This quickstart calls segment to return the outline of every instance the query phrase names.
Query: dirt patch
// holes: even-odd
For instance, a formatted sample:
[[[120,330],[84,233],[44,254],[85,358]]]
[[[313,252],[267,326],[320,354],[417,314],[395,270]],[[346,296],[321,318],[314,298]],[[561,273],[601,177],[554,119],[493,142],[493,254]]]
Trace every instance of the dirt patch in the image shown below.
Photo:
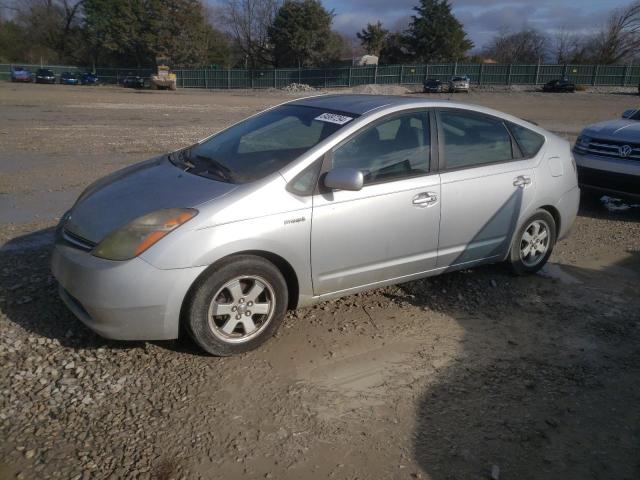
[[[398,85],[379,85],[369,84],[351,88],[350,90],[352,93],[363,94],[386,95],[404,95],[412,92],[413,90],[407,87],[402,86]]]

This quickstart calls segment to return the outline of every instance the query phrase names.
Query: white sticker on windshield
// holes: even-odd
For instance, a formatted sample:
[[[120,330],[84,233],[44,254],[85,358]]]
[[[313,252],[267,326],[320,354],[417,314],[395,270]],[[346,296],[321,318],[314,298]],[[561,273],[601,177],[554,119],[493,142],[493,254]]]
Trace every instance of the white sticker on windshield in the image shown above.
[[[331,113],[324,113],[315,118],[316,120],[343,125],[353,119],[352,117]]]

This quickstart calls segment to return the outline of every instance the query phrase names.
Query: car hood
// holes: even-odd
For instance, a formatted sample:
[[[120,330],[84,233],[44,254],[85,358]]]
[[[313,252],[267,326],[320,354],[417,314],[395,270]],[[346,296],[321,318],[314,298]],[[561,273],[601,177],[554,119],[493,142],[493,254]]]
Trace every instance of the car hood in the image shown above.
[[[100,179],[85,190],[71,210],[64,226],[65,230],[71,233],[94,243],[99,243],[105,236],[139,217],[160,209],[196,207],[201,204],[222,196],[234,190],[236,186],[187,173],[172,164],[166,156],[131,166]]]
[[[617,141],[627,141],[635,143],[640,143],[640,121],[627,119],[617,119],[619,120],[606,121],[591,125],[584,129],[583,134],[600,139],[605,139]]]

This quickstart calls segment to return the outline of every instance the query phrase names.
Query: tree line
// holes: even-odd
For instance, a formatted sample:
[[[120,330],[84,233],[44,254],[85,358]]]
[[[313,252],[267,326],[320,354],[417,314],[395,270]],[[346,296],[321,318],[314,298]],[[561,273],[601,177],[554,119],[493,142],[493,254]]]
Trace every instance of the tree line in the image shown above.
[[[160,62],[177,67],[193,67],[207,65],[254,68],[316,67],[335,65],[366,53],[377,56],[385,64],[453,62],[535,63],[539,62],[612,64],[637,60],[640,55],[640,0],[635,0],[626,7],[612,11],[598,28],[587,34],[572,34],[567,29],[549,35],[533,28],[500,32],[480,50],[476,50],[461,22],[455,17],[449,0],[418,0],[410,15],[406,28],[391,30],[379,22],[368,25],[351,37],[333,30],[334,11],[326,9],[320,0],[227,0],[215,7],[198,0],[0,0],[0,63],[23,62],[35,63],[154,67]]]

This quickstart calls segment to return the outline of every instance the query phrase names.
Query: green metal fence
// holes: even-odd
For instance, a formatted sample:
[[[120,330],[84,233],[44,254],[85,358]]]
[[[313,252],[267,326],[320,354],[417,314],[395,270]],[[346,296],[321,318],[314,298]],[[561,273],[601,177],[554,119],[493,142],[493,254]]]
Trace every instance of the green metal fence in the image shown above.
[[[470,64],[457,63],[453,64],[409,65],[392,65],[298,69],[274,69],[252,70],[236,69],[224,70],[210,67],[195,69],[175,69],[179,88],[232,89],[283,88],[293,83],[302,83],[318,88],[349,87],[368,84],[389,84],[412,85],[421,84],[425,79],[430,78],[446,81],[456,75],[467,75],[474,85],[540,85],[552,80],[566,76],[576,84],[592,86],[637,86],[640,82],[640,65],[534,65]],[[138,75],[148,80],[152,69],[120,68],[97,68],[96,72],[102,83],[118,84],[126,75]],[[79,73],[90,69],[74,66],[44,65],[58,74],[67,71]],[[0,80],[9,80],[12,65],[0,63]],[[42,66],[21,64],[33,72]]]
[[[637,86],[640,82],[640,65],[616,65],[610,66],[588,65],[515,65],[485,64],[433,64],[431,65],[390,65],[312,69],[224,70],[207,68],[174,70],[177,75],[178,87],[220,89],[283,88],[292,83],[303,83],[317,88],[348,87],[369,84],[389,84],[412,85],[421,84],[425,79],[430,78],[446,81],[456,75],[467,75],[474,85],[539,85],[565,76],[577,84],[592,86]]]

